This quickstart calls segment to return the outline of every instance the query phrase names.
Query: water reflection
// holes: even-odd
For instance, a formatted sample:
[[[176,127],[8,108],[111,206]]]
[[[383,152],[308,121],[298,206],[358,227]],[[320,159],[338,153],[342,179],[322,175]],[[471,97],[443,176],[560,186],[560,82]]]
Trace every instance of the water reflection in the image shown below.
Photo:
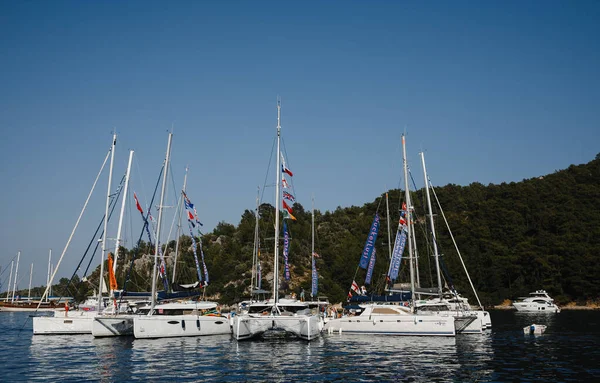
[[[600,381],[600,347],[600,312],[563,312],[557,315],[527,315],[497,311],[491,313],[494,327],[482,335],[466,335],[453,338],[372,336],[345,334],[326,335],[311,342],[278,340],[236,342],[229,335],[185,338],[139,339],[123,337],[96,339],[89,335],[32,336],[31,319],[24,313],[0,313],[3,346],[0,350],[0,359],[5,367],[0,381],[64,381],[71,382],[92,381],[115,382],[141,381],[146,382],[183,381],[187,382],[306,381],[354,382],[359,381],[404,381],[419,382],[442,381]],[[542,336],[523,335],[523,327],[532,323],[546,324],[548,328]]]

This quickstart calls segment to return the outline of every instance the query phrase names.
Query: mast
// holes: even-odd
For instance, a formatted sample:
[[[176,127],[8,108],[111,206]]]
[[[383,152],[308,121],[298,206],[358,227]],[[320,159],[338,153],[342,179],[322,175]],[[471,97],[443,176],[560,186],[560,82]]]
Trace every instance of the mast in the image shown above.
[[[257,187],[256,207],[255,214],[255,227],[253,253],[253,262],[251,282],[251,297],[254,289],[258,289],[258,275],[257,271],[258,264],[259,242],[259,207],[260,187]]]
[[[279,215],[280,195],[280,171],[281,173],[280,164],[280,133],[281,129],[280,120],[280,115],[281,103],[279,99],[277,102],[277,134],[276,171],[275,200],[275,220],[274,253],[274,272],[273,295],[275,305],[275,309],[278,302],[279,278],[279,267],[278,263],[279,249]]]
[[[129,158],[124,187],[123,194],[120,216],[119,221],[116,241],[114,254],[113,271],[116,274],[118,256],[119,256],[119,250],[121,242],[121,234],[123,217],[125,209],[127,197],[128,190],[128,186],[130,175],[130,171],[134,153],[134,150],[130,150]]]
[[[43,300],[49,292],[51,295],[51,284],[54,278],[56,272],[68,248],[77,228],[82,217],[100,176],[112,151],[112,147],[106,155],[100,170],[97,175],[90,191],[87,197],[83,207],[69,237],[61,255],[58,261],[56,266],[56,270],[52,270],[51,275],[48,281],[46,289],[43,294],[37,307],[38,310]],[[50,257],[51,255],[51,249],[50,251]],[[49,267],[50,265],[50,261],[49,259]]]
[[[14,302],[15,293],[16,289],[18,274],[19,263],[20,257],[20,251],[18,251],[17,257],[17,261],[15,270],[15,274],[13,282],[13,288],[11,301]]]
[[[109,208],[111,192],[112,173],[113,169],[114,161],[114,155],[117,135],[114,132],[111,150],[111,156],[109,170],[109,175],[107,193],[106,203],[105,207],[104,228],[103,236],[102,241],[102,249],[101,253],[99,281],[98,304],[98,312],[102,311],[102,294],[104,282],[104,262],[106,250],[107,231],[107,227],[109,214]]]
[[[50,275],[51,263],[52,249],[50,249],[49,252],[48,268],[47,279],[47,284],[46,282],[47,288],[50,283]],[[48,296],[47,299],[46,297],[47,301],[48,301]]]
[[[184,199],[183,193],[184,194],[186,190],[187,183],[188,169],[190,169],[186,166],[183,185],[180,204],[178,206],[179,211],[179,215],[177,233],[177,237],[175,250],[175,254],[173,264],[173,270],[172,283],[175,283],[178,252],[180,240],[181,232],[181,223],[183,211]]]
[[[311,199],[312,204],[311,207],[311,240],[311,275],[313,279],[315,278],[314,272],[313,267],[314,269],[314,261],[315,263],[314,256],[315,252],[314,227],[315,218],[314,211],[314,193]],[[311,295],[312,296],[314,301],[314,296],[313,292],[314,288],[314,280],[313,282],[311,288]]]
[[[12,277],[13,270],[14,266],[14,260],[12,260],[11,263],[11,268],[8,285],[7,284],[7,289],[6,293],[5,302],[7,302],[10,294],[11,289]]]
[[[388,242],[389,258],[392,259],[392,254],[391,235],[390,222],[389,203],[388,192],[386,192],[386,210],[387,224]]]
[[[410,224],[412,220],[410,195],[409,191],[408,172],[407,158],[406,154],[405,137],[403,133],[402,137],[403,159],[404,178],[405,184],[405,197],[407,208],[407,234],[409,239],[408,243],[409,255],[409,259],[411,286],[411,291],[413,303],[413,307],[412,309],[414,312],[415,288],[415,281],[413,259],[413,247],[411,246],[410,239],[412,235],[412,228]]]
[[[415,285],[417,288],[421,287],[420,283],[419,268],[418,257],[419,259],[417,244],[415,235],[413,235],[412,238],[413,247],[414,251],[414,255],[415,275]],[[415,233],[414,222],[410,222],[411,228],[412,228],[412,232]],[[417,296],[420,300],[421,298],[421,294],[417,292]]]
[[[441,276],[439,264],[439,257],[437,245],[433,215],[431,201],[430,197],[429,186],[424,157],[424,153],[420,152],[421,157],[424,176],[425,185],[427,202],[430,221],[431,231],[435,261],[437,275],[438,289],[438,293],[440,300],[442,297],[442,289]]]
[[[31,297],[31,291],[32,279],[33,263],[32,263],[30,267],[30,277],[29,284],[28,295],[28,299],[32,298]]]
[[[165,159],[163,177],[160,202],[158,208],[158,218],[156,234],[156,238],[154,264],[152,283],[151,306],[149,313],[149,315],[152,315],[156,302],[156,285],[158,265],[158,255],[160,247],[160,233],[162,218],[162,212],[164,200],[165,191],[167,182],[168,170],[171,147],[172,137],[172,133],[169,133],[168,140],[167,150]]]

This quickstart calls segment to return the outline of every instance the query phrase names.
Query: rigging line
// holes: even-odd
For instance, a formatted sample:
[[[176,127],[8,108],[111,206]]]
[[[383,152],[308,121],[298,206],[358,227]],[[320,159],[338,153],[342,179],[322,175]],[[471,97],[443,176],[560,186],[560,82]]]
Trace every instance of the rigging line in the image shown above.
[[[123,285],[123,291],[120,297],[119,305],[121,304],[124,296],[126,295],[127,289],[127,283],[131,276],[135,260],[140,250],[141,241],[146,229],[146,227],[148,224],[148,218],[150,213],[150,209],[147,209],[144,218],[143,216],[144,221],[134,252],[131,259],[130,266],[125,278]],[[156,196],[163,172],[165,168],[163,164],[160,171],[150,204],[151,207],[153,203]],[[151,249],[152,247],[151,240],[149,245]]]
[[[55,276],[67,250],[78,226],[80,221],[92,195],[96,185],[112,151],[112,145],[111,148],[106,155],[100,170],[95,179],[92,187],[88,195],[74,227],[65,246],[54,271],[49,281],[37,307],[36,313],[40,306],[43,300],[49,292],[49,288]]]
[[[92,253],[89,261],[83,274],[84,278],[86,276],[92,263],[95,258],[96,253],[101,242],[96,240],[96,245]],[[120,187],[118,194],[115,193],[115,197],[110,201],[109,206],[110,210],[108,220],[110,220],[117,205],[117,201],[119,196],[122,189]],[[74,278],[75,274],[79,268],[80,264],[82,263],[84,258],[83,257],[78,266],[71,278],[72,279]],[[81,278],[78,283],[75,287],[76,290],[78,290],[82,282]],[[95,240],[96,236],[94,236],[88,246],[88,250],[92,242]],[[103,229],[99,237],[103,237],[104,233]],[[69,294],[73,295],[68,288],[69,285],[67,285],[67,289]],[[112,207],[110,206],[112,202]],[[100,284],[98,286],[100,289]]]
[[[17,258],[18,254],[15,254],[12,259],[7,262],[8,263],[12,262],[13,261]],[[3,271],[2,272],[1,274],[0,272],[0,276],[9,268],[5,267]]]
[[[289,164],[289,159],[288,157],[284,139],[282,136],[281,141],[282,145],[284,154],[288,164]],[[290,176],[289,179],[291,182],[291,188],[294,196],[297,196],[294,184],[294,180],[292,176]],[[278,171],[281,171],[281,169],[278,169]]]
[[[273,141],[272,148],[266,173],[261,193],[260,202],[262,204],[264,194],[267,184],[267,180],[269,175],[273,154],[274,150],[275,152],[276,139],[276,137]]]
[[[179,214],[180,204],[181,200],[183,197],[181,192],[177,193],[177,188],[175,184],[172,165],[170,163],[169,165],[171,178],[173,189],[175,193],[177,196],[176,202],[177,206],[168,235],[165,247],[165,255],[168,256],[168,249],[171,238],[172,232],[176,221],[179,217],[178,212]]]
[[[96,239],[99,231],[102,226],[104,221],[105,215],[103,214],[102,218],[99,223],[83,255],[73,273],[66,287],[69,294],[74,295],[70,292],[69,288],[73,282],[75,276],[81,265],[87,256],[92,243],[96,242],[96,248],[92,254],[94,256],[99,242]],[[117,190],[112,196],[109,202],[109,207],[111,210],[109,214],[109,221],[116,206],[118,198],[122,189],[122,185],[125,177],[124,175],[120,183],[117,188]],[[81,283],[81,279],[73,288],[78,289]],[[102,230],[102,234],[99,236],[103,236],[105,230]],[[91,259],[95,258],[92,255]],[[88,269],[90,264],[88,262]],[[83,276],[86,276],[85,272]],[[87,274],[87,267],[86,272]]]
[[[460,252],[457,245],[454,237],[450,229],[449,224],[447,220],[438,198],[434,188],[432,186],[431,189],[435,198],[443,218],[445,222],[449,232],[451,238],[457,252],[466,274],[469,282],[479,305],[483,309],[483,305],[482,305],[469,274]]]

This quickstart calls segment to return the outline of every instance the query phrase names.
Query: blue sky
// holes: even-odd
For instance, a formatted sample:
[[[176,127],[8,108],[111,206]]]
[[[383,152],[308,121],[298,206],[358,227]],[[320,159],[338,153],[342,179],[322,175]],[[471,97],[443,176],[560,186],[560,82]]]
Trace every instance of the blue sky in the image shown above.
[[[48,250],[52,247],[55,262],[63,248],[109,146],[113,129],[119,134],[114,177],[124,174],[129,149],[136,150],[131,186],[147,203],[165,153],[168,130],[173,127],[173,180],[179,189],[186,164],[190,166],[188,191],[209,231],[220,221],[237,224],[242,213],[255,205],[256,186],[263,186],[276,127],[276,97],[282,97],[282,126],[288,165],[293,170],[296,198],[308,209],[313,192],[317,209],[328,210],[367,202],[401,182],[400,135],[406,130],[410,166],[418,183],[421,179],[418,152],[425,150],[429,174],[436,185],[510,182],[538,176],[591,160],[600,152],[600,44],[600,3],[594,1],[402,2],[383,1],[269,2],[232,1],[228,2],[74,1],[40,2],[0,2],[0,156],[3,179],[0,265],[10,268],[10,260],[21,250],[19,287],[27,288],[29,264],[34,263],[34,285],[45,284]],[[57,276],[70,276],[103,212],[107,175],[103,175]],[[126,218],[128,248],[137,235],[139,218],[130,212]],[[266,193],[263,201],[273,203],[272,188]],[[114,222],[109,229],[109,238],[117,235]],[[168,198],[174,204],[174,186]]]

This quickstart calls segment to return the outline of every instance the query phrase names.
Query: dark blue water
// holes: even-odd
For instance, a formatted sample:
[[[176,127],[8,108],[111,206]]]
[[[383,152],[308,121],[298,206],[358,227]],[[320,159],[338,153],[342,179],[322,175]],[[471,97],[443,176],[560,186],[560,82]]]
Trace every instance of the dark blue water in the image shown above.
[[[571,381],[588,382],[600,380],[600,311],[565,311],[556,315],[525,315],[510,311],[492,311],[493,328],[482,335],[466,335],[453,338],[442,338],[341,335],[324,335],[321,339],[311,342],[281,340],[237,342],[228,336],[142,340],[129,338],[96,339],[89,335],[61,336],[33,336],[31,320],[26,313],[0,313],[0,362],[3,367],[0,380],[8,382],[23,381],[96,381],[115,382],[138,381],[156,382],[183,381],[190,382],[303,381],[350,382],[378,381],[439,382],[478,382],[535,381],[562,382]],[[542,336],[523,335],[522,328],[530,323],[546,324],[548,328]]]

